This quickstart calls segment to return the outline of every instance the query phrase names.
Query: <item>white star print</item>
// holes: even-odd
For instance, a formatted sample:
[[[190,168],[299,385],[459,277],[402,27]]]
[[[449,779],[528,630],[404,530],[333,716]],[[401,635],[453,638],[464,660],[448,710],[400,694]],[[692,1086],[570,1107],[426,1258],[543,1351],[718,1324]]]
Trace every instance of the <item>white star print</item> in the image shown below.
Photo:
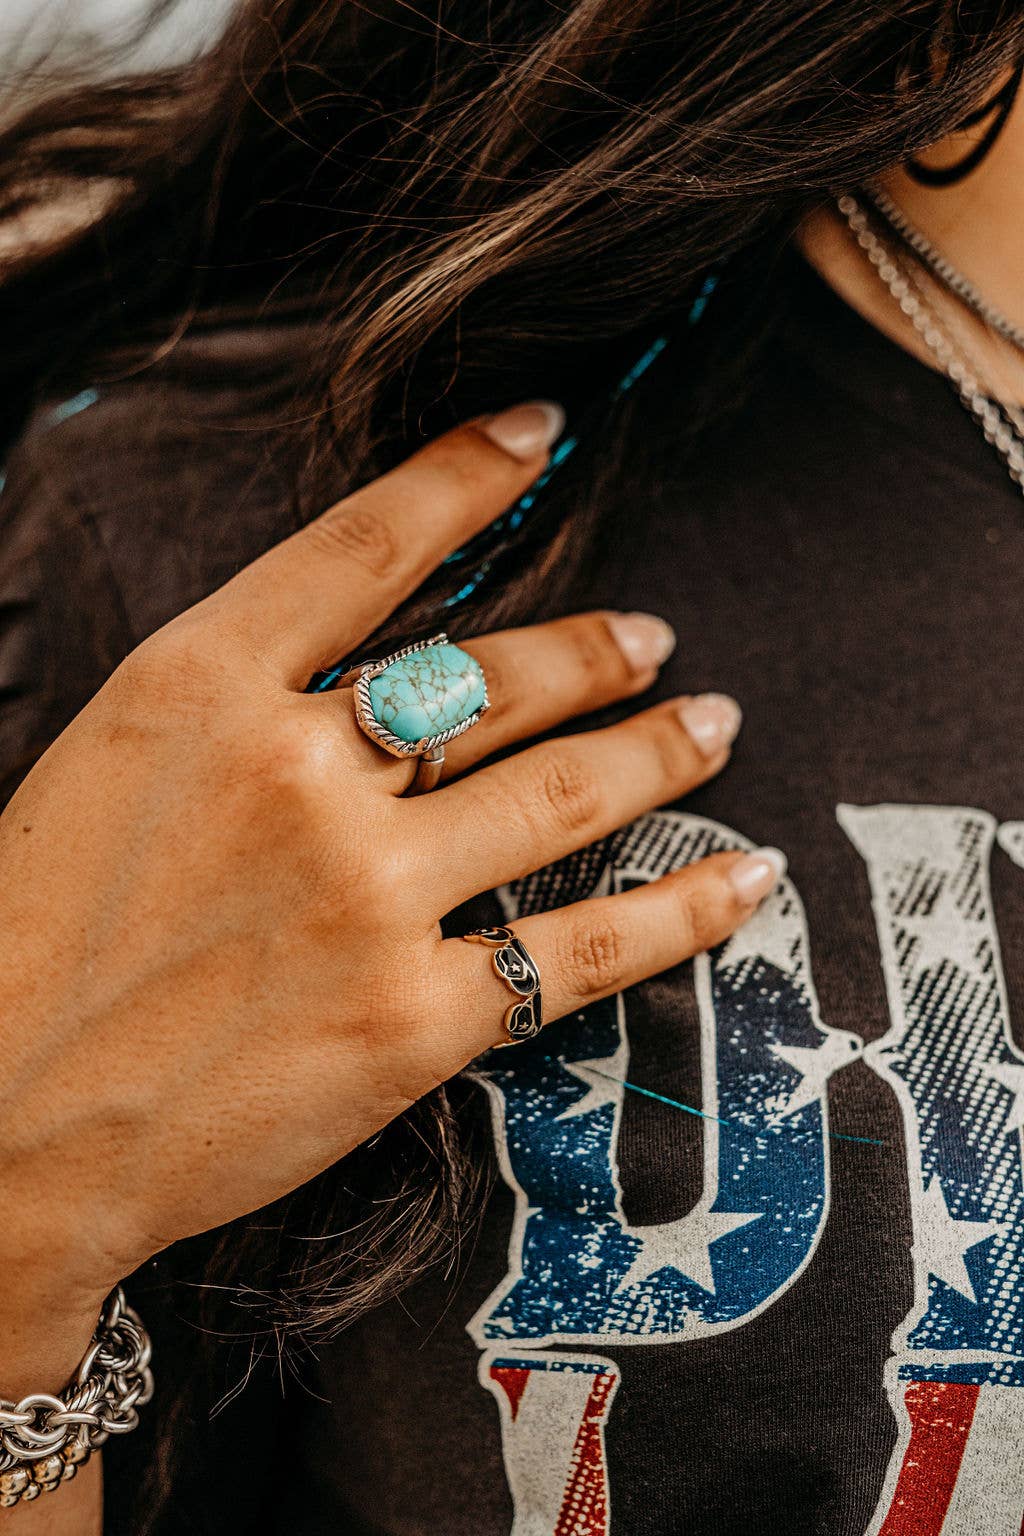
[[[831,1031],[818,1047],[798,1047],[775,1044],[770,1046],[771,1053],[799,1072],[802,1080],[794,1086],[782,1108],[771,1117],[776,1120],[786,1117],[825,1098],[827,1079],[837,1070],[847,1065],[859,1056],[862,1043],[849,1033]]]
[[[1009,1107],[1006,1121],[1003,1127],[1003,1134],[1024,1129],[1024,1063],[1010,1062],[997,1063],[986,1063],[983,1068],[984,1075],[999,1083],[1013,1094],[1013,1099]]]
[[[1024,866],[1024,822],[1006,822],[999,827],[996,835],[998,843],[1009,856],[1019,865]]]
[[[662,1268],[674,1268],[712,1294],[715,1290],[710,1251],[711,1245],[734,1230],[760,1219],[763,1213],[714,1212],[703,1203],[677,1221],[640,1227],[625,1226],[622,1230],[644,1244],[617,1289],[623,1290],[641,1283]]]
[[[967,1251],[993,1236],[1006,1234],[1005,1224],[995,1222],[958,1220],[951,1216],[938,1178],[933,1176],[918,1205],[914,1247],[923,1258],[928,1272],[957,1291],[967,1299],[976,1302],[977,1298],[963,1257]]]
[[[614,878],[614,872],[612,864],[605,864],[595,884],[589,893],[586,899],[593,900],[609,895],[614,894],[617,887],[617,882]]]
[[[777,891],[764,902],[758,910],[729,940],[718,962],[721,969],[737,966],[749,960],[761,960],[788,975],[795,974],[800,964],[795,954],[801,935],[801,926],[798,914],[783,911],[788,902],[784,891]]]
[[[587,1092],[556,1117],[560,1122],[578,1117],[609,1104],[618,1104],[623,1092],[621,1081],[625,1075],[627,1053],[624,1043],[610,1056],[573,1062],[563,1061],[561,1065],[587,1087]]]

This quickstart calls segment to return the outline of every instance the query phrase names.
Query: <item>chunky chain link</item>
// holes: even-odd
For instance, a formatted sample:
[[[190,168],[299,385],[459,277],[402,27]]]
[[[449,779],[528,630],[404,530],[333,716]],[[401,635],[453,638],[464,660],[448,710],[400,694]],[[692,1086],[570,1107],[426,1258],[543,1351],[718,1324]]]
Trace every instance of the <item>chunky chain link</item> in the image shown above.
[[[108,1299],[90,1347],[63,1394],[31,1393],[17,1402],[0,1399],[0,1508],[28,1501],[74,1477],[78,1469],[113,1434],[127,1433],[138,1425],[138,1409],[150,1401],[153,1389],[150,1339],[139,1317],[127,1303],[119,1286]]]

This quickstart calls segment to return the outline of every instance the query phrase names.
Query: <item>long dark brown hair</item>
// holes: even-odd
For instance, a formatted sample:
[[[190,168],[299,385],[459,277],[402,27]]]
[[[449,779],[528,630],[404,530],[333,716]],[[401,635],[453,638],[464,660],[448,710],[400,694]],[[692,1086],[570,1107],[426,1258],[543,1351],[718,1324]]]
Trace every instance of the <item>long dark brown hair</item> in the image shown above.
[[[22,81],[0,125],[0,243],[6,395],[26,413],[36,399],[105,379],[123,380],[191,333],[225,324],[300,316],[317,335],[293,417],[303,440],[294,482],[295,518],[312,516],[327,492],[371,476],[416,442],[460,417],[538,393],[563,395],[573,410],[597,412],[617,369],[657,331],[676,328],[711,268],[722,273],[718,313],[693,346],[692,385],[685,412],[694,442],[739,395],[771,302],[771,263],[802,213],[827,194],[918,151],[958,124],[1024,51],[1024,14],[1014,0],[894,0],[880,8],[855,0],[453,0],[439,7],[409,0],[250,0],[214,48],[186,66],[141,76],[62,79],[53,60]],[[438,1093],[295,1199],[204,1244],[190,1271],[226,1285],[247,1326],[265,1340],[328,1334],[406,1283],[451,1246],[481,1161],[459,1136],[459,1089]],[[575,459],[573,472],[496,564],[497,578],[460,621],[471,629],[531,608],[521,568],[554,580],[597,546],[603,480],[636,472],[630,413],[620,409]],[[390,626],[410,634],[439,595],[431,584]],[[341,1232],[338,1240],[308,1243],[309,1235]],[[175,1424],[165,1398],[160,1422]]]

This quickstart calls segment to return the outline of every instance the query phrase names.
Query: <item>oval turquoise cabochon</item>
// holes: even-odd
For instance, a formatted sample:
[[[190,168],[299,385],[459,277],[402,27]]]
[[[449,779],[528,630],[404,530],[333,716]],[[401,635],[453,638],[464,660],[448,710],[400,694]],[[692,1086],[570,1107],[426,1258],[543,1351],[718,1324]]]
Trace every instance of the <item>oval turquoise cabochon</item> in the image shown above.
[[[381,673],[369,680],[368,689],[373,717],[402,741],[413,743],[437,735],[464,722],[484,706],[486,695],[482,669],[474,658],[452,642],[440,642],[422,648],[390,663]]]

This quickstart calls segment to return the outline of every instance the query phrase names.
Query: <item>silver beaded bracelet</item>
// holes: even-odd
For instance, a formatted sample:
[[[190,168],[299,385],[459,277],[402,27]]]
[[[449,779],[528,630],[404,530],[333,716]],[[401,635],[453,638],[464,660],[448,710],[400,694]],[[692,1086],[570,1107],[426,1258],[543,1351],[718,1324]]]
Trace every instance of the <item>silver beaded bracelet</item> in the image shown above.
[[[137,1409],[149,1401],[153,1391],[150,1339],[137,1314],[127,1304],[120,1286],[108,1298],[89,1349],[71,1380],[60,1396],[34,1392],[16,1403],[0,1398],[0,1508],[27,1502],[73,1478],[82,1464],[113,1434],[129,1433],[138,1423]]]

